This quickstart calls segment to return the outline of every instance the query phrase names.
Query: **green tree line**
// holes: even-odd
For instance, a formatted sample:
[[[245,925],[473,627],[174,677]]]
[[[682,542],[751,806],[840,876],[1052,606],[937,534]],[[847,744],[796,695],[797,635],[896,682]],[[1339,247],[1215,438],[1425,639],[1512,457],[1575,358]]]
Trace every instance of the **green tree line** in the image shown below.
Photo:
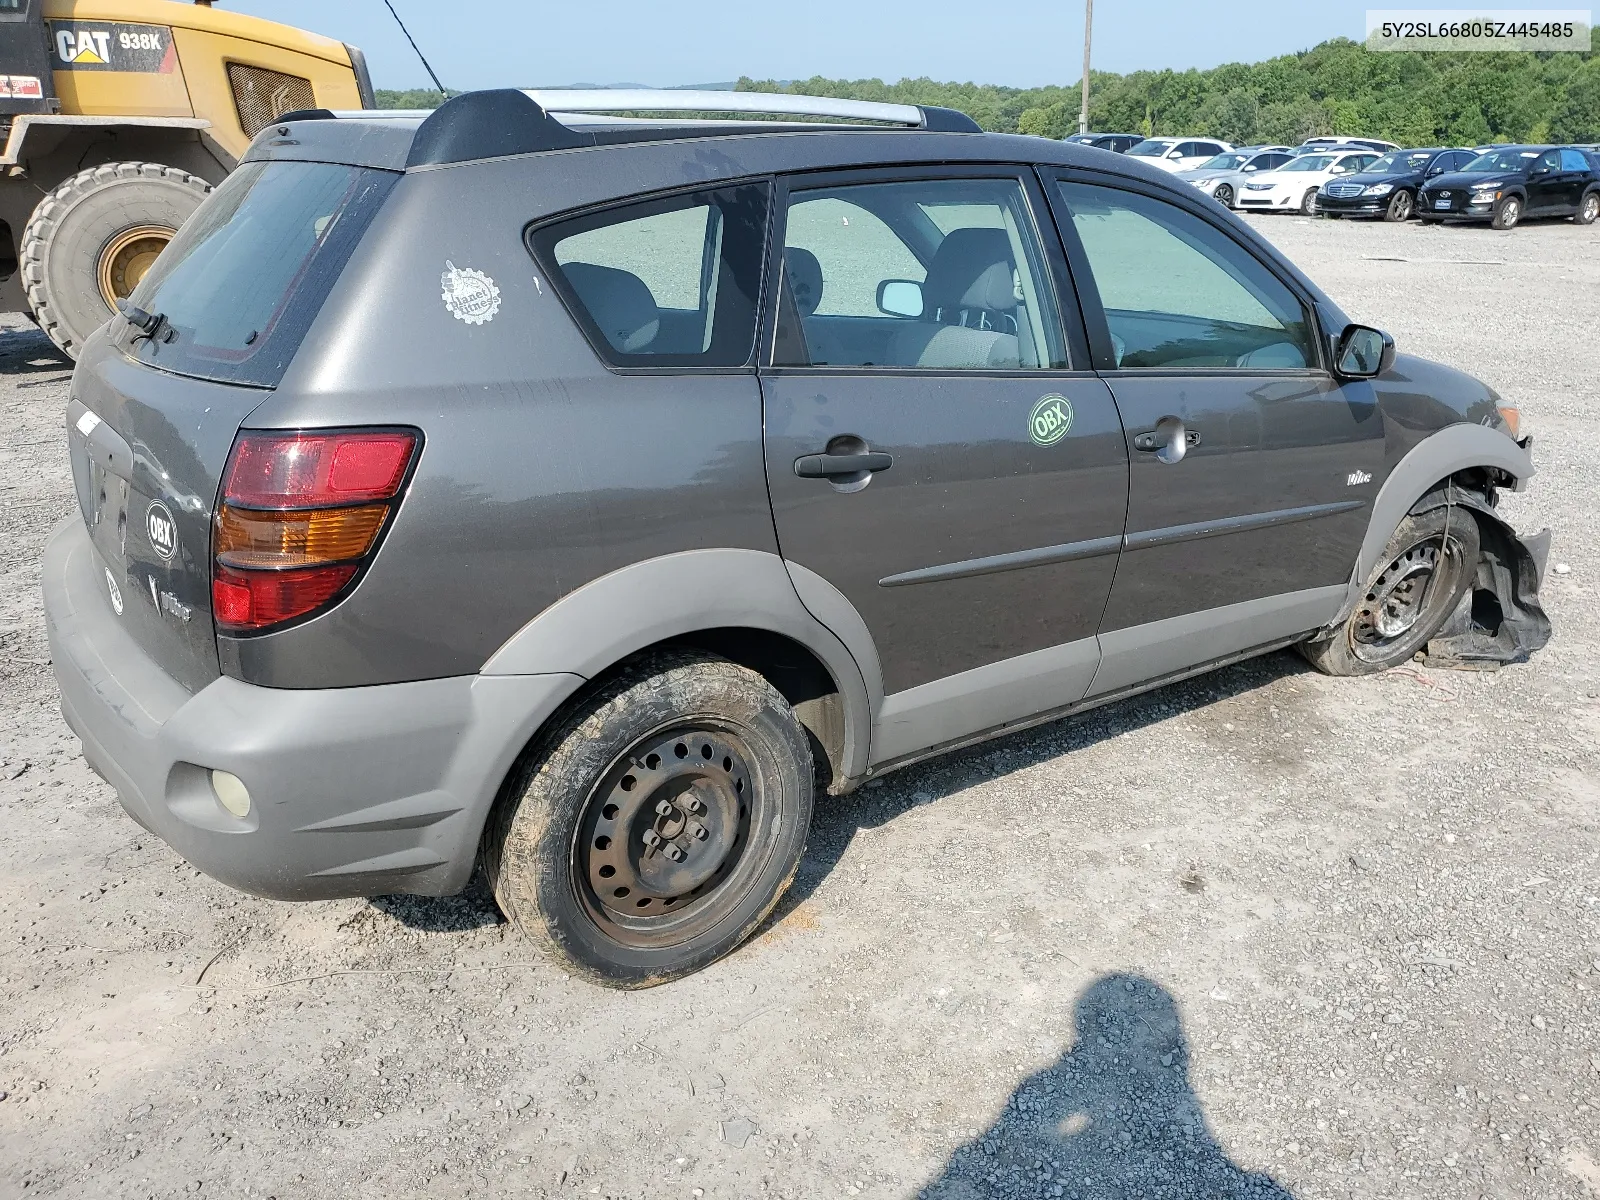
[[[1349,39],[1332,39],[1310,50],[1250,64],[1227,64],[1207,70],[1090,73],[1090,123],[1093,130],[1161,135],[1213,135],[1237,144],[1265,142],[1293,144],[1318,134],[1367,135],[1409,146],[1495,142],[1600,141],[1600,60],[1593,52],[1491,53],[1375,52]],[[1032,88],[913,79],[887,84],[882,81],[815,78],[792,81],[739,79],[738,89],[947,106],[968,113],[985,129],[1058,138],[1076,130],[1080,101],[1078,83]],[[434,107],[442,98],[437,91],[378,92],[379,107]]]

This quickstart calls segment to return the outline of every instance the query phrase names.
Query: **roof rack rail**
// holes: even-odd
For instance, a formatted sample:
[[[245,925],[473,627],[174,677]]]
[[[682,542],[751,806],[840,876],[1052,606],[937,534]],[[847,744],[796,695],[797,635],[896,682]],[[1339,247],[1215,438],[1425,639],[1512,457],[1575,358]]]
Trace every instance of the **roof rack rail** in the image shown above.
[[[493,157],[593,146],[608,137],[587,124],[566,125],[554,115],[617,112],[740,112],[785,116],[820,116],[872,121],[935,132],[981,133],[980,127],[966,114],[945,108],[797,96],[781,93],[632,90],[532,90],[495,89],[464,93],[451,97],[422,121],[412,141],[407,167],[443,165]]]
[[[978,125],[965,114],[939,107],[768,92],[652,89],[529,89],[523,92],[549,113],[646,112],[704,112],[817,117],[867,121],[914,128],[956,132],[980,132]]]

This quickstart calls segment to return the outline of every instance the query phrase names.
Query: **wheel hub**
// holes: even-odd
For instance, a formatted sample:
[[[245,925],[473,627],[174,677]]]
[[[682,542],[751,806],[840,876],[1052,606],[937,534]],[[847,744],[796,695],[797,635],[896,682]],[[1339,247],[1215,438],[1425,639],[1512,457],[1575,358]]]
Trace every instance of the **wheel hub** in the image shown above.
[[[175,230],[165,226],[142,225],[123,230],[110,239],[102,250],[97,267],[97,281],[100,292],[108,307],[114,310],[118,299],[125,299],[134,291],[158,256],[175,234]]]
[[[1439,538],[1431,538],[1408,548],[1391,561],[1370,587],[1356,613],[1352,629],[1352,640],[1357,653],[1385,648],[1411,631],[1425,612],[1430,586],[1441,567],[1441,557],[1454,552]]]
[[[595,793],[577,864],[605,918],[630,924],[683,912],[711,894],[737,860],[748,834],[750,773],[744,751],[734,738],[709,728],[682,727],[646,740],[613,766]]]

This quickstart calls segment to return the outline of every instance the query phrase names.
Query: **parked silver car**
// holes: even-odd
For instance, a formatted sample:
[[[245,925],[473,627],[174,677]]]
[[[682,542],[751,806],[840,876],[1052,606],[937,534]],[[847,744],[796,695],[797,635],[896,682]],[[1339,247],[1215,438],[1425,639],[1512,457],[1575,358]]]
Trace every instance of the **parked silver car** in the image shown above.
[[[1189,182],[1227,207],[1235,207],[1237,195],[1244,180],[1255,173],[1277,168],[1288,162],[1292,155],[1291,148],[1284,146],[1251,146],[1216,155],[1192,169],[1178,173],[1177,178]]]

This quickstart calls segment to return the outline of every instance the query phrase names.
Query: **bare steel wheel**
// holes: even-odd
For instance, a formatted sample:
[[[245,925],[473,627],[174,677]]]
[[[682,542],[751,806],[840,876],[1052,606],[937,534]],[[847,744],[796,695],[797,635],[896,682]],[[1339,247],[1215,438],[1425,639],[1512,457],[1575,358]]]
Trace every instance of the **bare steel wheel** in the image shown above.
[[[115,308],[117,299],[126,299],[137,286],[161,252],[175,235],[176,229],[157,225],[140,225],[118,232],[101,251],[97,268],[97,280],[100,292],[109,310]]]
[[[758,673],[700,651],[670,650],[642,657],[600,684],[532,748],[501,798],[484,846],[485,866],[501,908],[538,951],[597,983],[624,988],[647,987],[696,971],[733,950],[752,933],[787,888],[803,853],[812,804],[813,767],[808,737],[786,700]]]
[[[1348,618],[1329,634],[1301,646],[1302,651],[1317,668],[1332,675],[1357,675],[1378,672],[1409,660],[1430,640],[1449,617],[1475,577],[1480,547],[1479,526],[1469,509],[1439,507],[1405,517],[1387,545]]]
[[[714,926],[736,898],[744,878],[755,866],[753,857],[744,855],[752,822],[752,804],[765,804],[740,737],[701,721],[677,725],[642,739],[613,764],[596,790],[573,848],[573,880],[579,884],[579,898],[595,921],[620,943],[660,947],[687,940],[698,930]]]

